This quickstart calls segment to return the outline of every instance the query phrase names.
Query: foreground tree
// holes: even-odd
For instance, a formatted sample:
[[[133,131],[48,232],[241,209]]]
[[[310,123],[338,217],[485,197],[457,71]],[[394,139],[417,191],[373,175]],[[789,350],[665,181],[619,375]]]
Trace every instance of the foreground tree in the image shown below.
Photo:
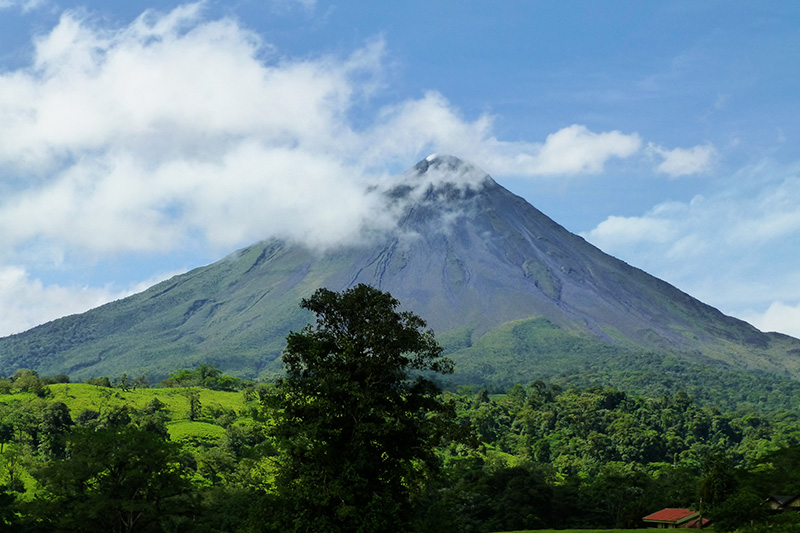
[[[437,385],[419,373],[426,371],[452,373],[452,362],[441,357],[441,349],[430,331],[424,331],[425,321],[410,312],[398,312],[399,302],[390,295],[363,284],[338,294],[321,288],[310,298],[303,300],[300,306],[317,314],[316,323],[289,335],[283,358],[287,376],[277,381],[274,392],[265,400],[275,413],[274,435],[281,455],[276,485],[289,504],[287,526],[300,531],[405,531],[411,519],[411,505],[437,464],[435,451],[454,416],[454,406],[441,402]]]

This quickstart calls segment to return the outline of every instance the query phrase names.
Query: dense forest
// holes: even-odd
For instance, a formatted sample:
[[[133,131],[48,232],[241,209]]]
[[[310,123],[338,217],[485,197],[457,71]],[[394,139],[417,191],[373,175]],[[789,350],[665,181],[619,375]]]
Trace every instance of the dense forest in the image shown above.
[[[142,376],[97,377],[85,383],[70,383],[68,376],[42,377],[27,369],[0,380],[0,524],[3,531],[436,531],[504,531],[541,528],[642,527],[642,517],[668,506],[700,509],[718,531],[797,531],[800,513],[770,514],[765,501],[771,496],[800,494],[800,416],[793,410],[758,411],[750,405],[726,411],[698,402],[684,391],[652,398],[605,387],[567,388],[541,381],[516,385],[500,394],[468,387],[442,392],[431,378],[452,370],[430,334],[420,332],[424,323],[409,313],[394,313],[395,302],[387,295],[361,286],[341,295],[322,291],[302,304],[318,315],[317,324],[289,336],[285,356],[287,376],[271,383],[244,382],[209,365],[178,370],[156,386]]]
[[[700,407],[684,393],[658,398],[633,397],[613,389],[565,390],[540,382],[513,387],[507,394],[490,395],[484,390],[463,389],[443,396],[455,405],[459,424],[469,431],[436,449],[440,470],[414,495],[415,521],[409,528],[421,531],[496,531],[520,529],[582,527],[639,527],[643,516],[665,507],[699,507],[700,497],[717,530],[730,530],[745,523],[770,520],[762,503],[771,495],[800,493],[800,421],[796,413],[722,412],[712,407]],[[271,435],[272,415],[263,402],[273,385],[236,382],[235,378],[222,379],[212,366],[178,372],[156,389],[139,380],[136,388],[125,378],[103,379],[104,385],[52,383],[26,370],[0,382],[0,518],[8,531],[282,531],[285,507],[274,485],[279,457]],[[237,392],[213,391],[220,381]]]

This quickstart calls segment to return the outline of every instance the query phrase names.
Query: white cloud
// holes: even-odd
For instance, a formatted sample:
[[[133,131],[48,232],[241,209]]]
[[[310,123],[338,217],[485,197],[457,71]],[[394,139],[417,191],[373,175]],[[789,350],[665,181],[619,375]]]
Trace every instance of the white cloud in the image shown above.
[[[651,156],[658,157],[663,159],[656,169],[659,172],[667,174],[672,177],[676,177],[701,173],[709,171],[716,155],[716,150],[709,144],[703,145],[699,145],[689,148],[677,148],[669,150],[649,142],[647,151]]]
[[[62,286],[55,284],[45,285],[39,280],[31,277],[27,270],[18,266],[0,266],[0,336],[11,334],[25,330],[47,321],[68,315],[83,312],[108,302],[140,292],[157,283],[180,273],[176,271],[158,274],[124,289],[118,289],[111,286],[97,287]]]
[[[688,230],[696,224],[702,224],[699,220],[705,218],[705,209],[699,206],[704,203],[703,197],[697,197],[691,203],[669,202],[658,204],[642,216],[610,216],[588,232],[583,233],[584,237],[602,249],[612,254],[635,250],[659,249],[661,254],[672,257],[676,256],[683,260],[702,251],[702,246],[688,247],[687,242],[692,241],[697,242],[696,236]]]
[[[613,158],[627,158],[639,151],[641,140],[637,134],[624,134],[618,131],[595,133],[583,125],[574,125],[561,129],[547,137],[544,143],[501,141],[492,135],[492,118],[485,114],[473,122],[465,121],[443,96],[436,92],[429,92],[422,99],[410,101],[384,109],[378,125],[371,133],[374,140],[370,154],[371,158],[378,161],[400,157],[406,162],[415,154],[427,151],[461,154],[497,175],[509,175],[535,177],[539,176],[593,174],[602,172],[606,163]]]
[[[714,249],[721,253],[749,256],[757,250],[777,246],[783,246],[800,235],[800,176],[795,168],[781,168],[767,163],[746,169],[734,175],[732,180],[737,186],[716,192],[713,196],[696,196],[689,202],[665,202],[657,205],[641,216],[624,217],[611,216],[583,235],[606,251],[623,253],[628,249],[647,247],[661,258],[674,257],[676,261],[684,261]]]
[[[763,331],[779,331],[800,339],[800,302],[794,306],[785,303],[781,301],[773,301],[764,313],[745,315],[743,318]]]
[[[103,288],[71,288],[54,285],[44,286],[40,281],[30,279],[28,274],[23,268],[10,266],[0,267],[0,336],[24,330],[42,322],[70,314],[84,311],[115,298],[118,294]]]
[[[379,71],[383,45],[377,42],[345,59],[325,58],[267,65],[260,58],[263,49],[258,39],[230,20],[202,22],[200,6],[190,4],[161,17],[149,12],[116,33],[93,28],[74,14],[65,14],[56,28],[37,42],[34,68],[0,74],[0,162],[25,186],[0,200],[0,241],[13,247],[31,239],[45,239],[99,253],[127,250],[166,250],[197,229],[211,241],[229,244],[274,233],[320,241],[333,238],[365,213],[360,169],[347,162],[357,137],[344,120],[359,89],[349,78]],[[333,206],[351,206],[339,220],[332,220]]]
[[[652,216],[636,217],[611,216],[585,235],[588,239],[607,249],[611,249],[621,245],[634,245],[639,242],[655,242],[662,243],[667,242],[674,238],[676,229],[668,219],[663,219]]]
[[[275,5],[279,7],[291,7],[297,5],[308,11],[310,11],[314,9],[316,5],[316,0],[272,0]]]
[[[527,174],[563,174],[596,173],[602,172],[605,164],[611,157],[628,158],[640,149],[641,142],[637,134],[627,135],[617,131],[594,133],[581,125],[572,125],[549,135],[543,145],[532,154],[523,154],[514,161],[525,169]]]
[[[543,144],[498,141],[491,134],[491,118],[484,115],[473,121],[462,118],[443,96],[435,92],[381,110],[373,125],[359,132],[348,118],[361,99],[381,85],[385,44],[377,40],[349,56],[269,62],[269,47],[232,19],[205,21],[201,4],[189,4],[164,15],[148,11],[128,26],[114,30],[94,26],[75,12],[65,13],[56,28],[38,38],[32,67],[0,74],[0,166],[24,185],[0,200],[0,243],[12,248],[34,238],[98,254],[130,250],[167,250],[197,232],[211,243],[238,244],[273,234],[307,240],[317,245],[349,238],[361,219],[375,211],[372,199],[364,195],[365,168],[385,169],[387,162],[408,165],[418,156],[433,151],[467,155],[494,171],[530,175],[599,172],[610,157],[628,157],[640,147],[639,137],[618,132],[594,133],[576,124],[550,135]]]
[[[255,137],[271,145],[336,146],[341,136],[348,137],[343,115],[348,109],[355,89],[349,78],[355,70],[380,69],[379,55],[357,54],[358,64],[326,59],[266,65],[258,57],[264,50],[258,38],[231,20],[203,22],[198,4],[182,7],[161,18],[148,12],[128,27],[116,32],[93,28],[74,14],[65,14],[56,28],[37,42],[34,69],[7,73],[0,78],[0,100],[4,104],[0,137],[0,163],[9,164],[24,160],[26,167],[48,169],[91,151],[126,150],[147,161],[176,157],[212,158],[240,139]]]

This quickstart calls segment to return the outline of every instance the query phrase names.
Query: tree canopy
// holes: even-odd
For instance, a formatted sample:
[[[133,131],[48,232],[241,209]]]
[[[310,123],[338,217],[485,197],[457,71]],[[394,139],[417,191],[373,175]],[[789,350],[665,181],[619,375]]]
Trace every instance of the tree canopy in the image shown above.
[[[389,294],[363,284],[339,293],[321,288],[300,305],[316,314],[316,322],[289,334],[283,358],[287,376],[277,381],[274,394],[270,398],[276,417],[274,433],[281,456],[277,486],[293,504],[290,510],[294,527],[323,531],[349,531],[404,530],[408,523],[412,500],[418,495],[428,474],[436,470],[436,449],[454,412],[452,406],[441,402],[438,385],[421,374],[426,371],[452,373],[452,363],[443,357],[431,331],[424,330],[426,322],[409,311],[398,311],[399,302]]]
[[[777,410],[764,404],[738,403],[734,412],[700,402],[682,390],[666,395],[644,396],[601,385],[575,389],[568,375],[555,382],[534,381],[503,390],[466,386],[440,394],[431,376],[453,368],[420,318],[401,311],[392,296],[363,285],[341,293],[321,290],[302,303],[317,319],[302,331],[290,335],[285,357],[286,376],[276,383],[243,383],[243,392],[211,390],[222,373],[210,364],[172,374],[180,390],[126,384],[126,380],[103,378],[89,385],[22,370],[0,382],[0,531],[226,531],[244,533],[271,531],[499,531],[540,529],[640,527],[644,516],[666,507],[701,508],[718,532],[785,533],[800,530],[800,512],[774,513],[771,507],[800,492],[800,417],[796,409]],[[474,436],[465,447],[462,435]]]
[[[175,521],[190,508],[188,470],[183,463],[178,444],[165,441],[159,434],[129,426],[96,430],[86,427],[75,429],[68,438],[68,458],[51,462],[35,473],[44,490],[40,498],[31,503],[33,514],[39,516],[47,530],[80,532],[107,531],[119,532],[168,530]]]

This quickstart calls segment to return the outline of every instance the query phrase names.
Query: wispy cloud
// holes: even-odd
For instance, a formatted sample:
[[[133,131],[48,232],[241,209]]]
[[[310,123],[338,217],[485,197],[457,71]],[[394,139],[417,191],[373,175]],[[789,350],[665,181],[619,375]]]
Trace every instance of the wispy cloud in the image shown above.
[[[27,269],[17,266],[0,266],[0,335],[15,333],[50,320],[76,313],[80,313],[108,302],[140,292],[157,283],[180,273],[176,271],[161,273],[124,288],[108,285],[103,287],[46,285],[39,280],[31,277]]]
[[[766,161],[736,173],[729,182],[733,185],[706,196],[698,196],[689,202],[668,202],[660,204],[640,216],[610,217],[583,234],[589,241],[606,251],[669,281],[705,301],[714,300],[725,312],[741,316],[757,316],[752,307],[760,304],[762,311],[777,301],[800,301],[800,280],[796,279],[793,243],[800,242],[800,169],[796,166],[783,166]],[[777,311],[773,310],[770,320],[761,324],[776,322]],[[765,269],[763,257],[770,257],[769,266]],[[777,310],[786,315],[785,308],[778,306]]]
[[[315,0],[271,0],[274,4],[280,7],[288,7],[299,6],[308,11],[312,11],[316,7],[317,1]]]
[[[24,12],[28,12],[46,5],[48,0],[0,0],[0,9],[4,9],[17,8]]]

